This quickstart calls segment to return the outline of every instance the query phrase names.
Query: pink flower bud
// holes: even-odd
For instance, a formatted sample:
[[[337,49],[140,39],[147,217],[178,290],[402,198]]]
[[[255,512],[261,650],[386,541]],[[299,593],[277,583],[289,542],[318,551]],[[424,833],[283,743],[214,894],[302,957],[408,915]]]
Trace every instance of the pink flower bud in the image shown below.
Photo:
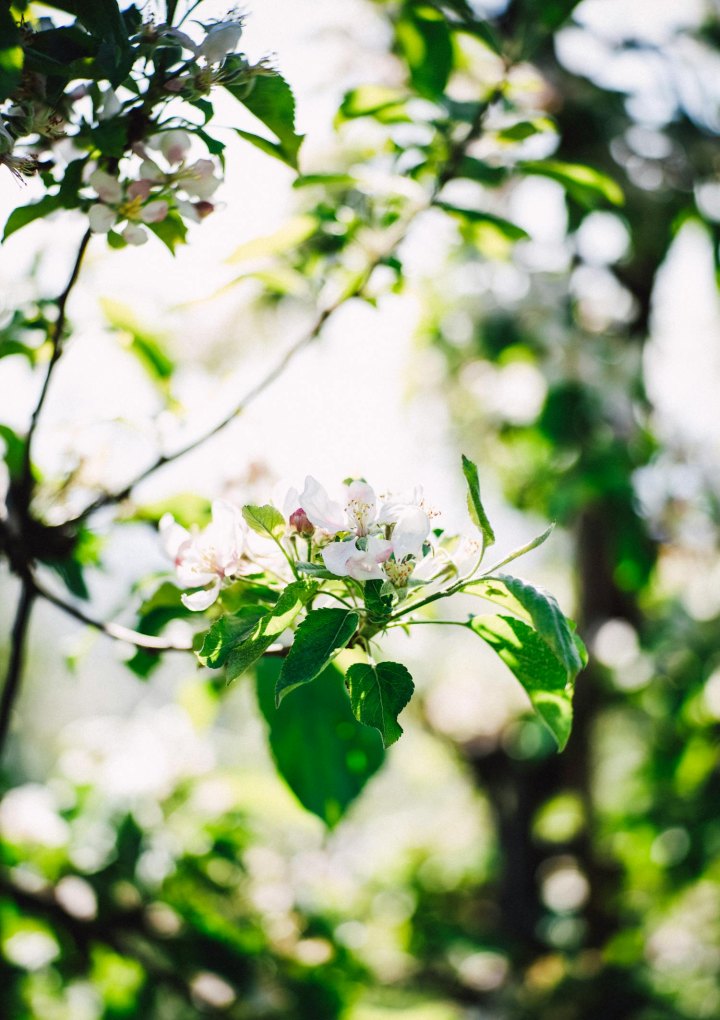
[[[138,197],[140,197],[143,201],[148,198],[153,182],[146,179],[139,179],[141,180],[134,181],[128,186],[127,191],[128,197],[131,199]]]
[[[203,219],[213,213],[215,209],[214,204],[208,201],[199,201],[193,205],[200,219]]]
[[[290,526],[296,530],[300,534],[306,537],[311,537],[315,530],[314,526],[310,521],[302,508],[299,508],[290,515],[289,520]]]

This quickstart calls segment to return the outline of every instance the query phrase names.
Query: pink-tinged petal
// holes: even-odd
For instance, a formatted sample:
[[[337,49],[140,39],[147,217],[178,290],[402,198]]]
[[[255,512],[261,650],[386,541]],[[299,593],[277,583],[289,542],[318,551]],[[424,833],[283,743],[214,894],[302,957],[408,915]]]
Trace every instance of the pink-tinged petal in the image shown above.
[[[291,487],[288,491],[283,501],[283,513],[286,519],[299,508],[301,508],[301,499],[300,494],[296,488]]]
[[[170,164],[177,164],[182,162],[185,158],[191,147],[191,142],[190,138],[186,132],[179,130],[171,130],[173,131],[163,132],[160,136],[159,147],[163,154]]]
[[[359,581],[365,581],[384,578],[384,574],[380,565],[369,552],[364,552],[349,558],[347,564],[347,575]]]
[[[306,476],[304,490],[300,495],[300,506],[304,511],[312,524],[331,535],[347,530],[347,524],[342,509],[338,503],[330,500],[324,487],[311,476]]]
[[[115,210],[106,205],[98,203],[90,207],[88,214],[88,218],[90,229],[95,233],[107,233],[115,223],[116,219],[116,214]]]
[[[169,210],[169,205],[167,201],[163,200],[154,200],[143,207],[140,213],[140,217],[143,222],[148,224],[160,222],[166,218]]]
[[[430,521],[423,510],[415,506],[406,506],[398,515],[392,534],[392,544],[396,560],[400,561],[409,555],[419,558],[424,543],[430,531]]]
[[[142,160],[139,170],[140,177],[154,183],[162,183],[165,179],[165,175],[158,165],[149,157]]]
[[[220,583],[219,580],[208,589],[198,591],[191,594],[181,594],[181,600],[184,606],[192,611],[200,612],[205,610],[216,601],[220,591]]]
[[[375,521],[376,511],[376,498],[375,493],[371,486],[362,481],[354,481],[348,486],[347,493],[348,502],[346,509],[347,515],[352,526],[360,536],[366,535],[371,524]]]
[[[348,541],[331,543],[324,548],[321,553],[325,565],[330,572],[338,576],[346,576],[348,573],[348,561],[358,553],[355,539]]]
[[[143,201],[147,199],[153,186],[153,181],[146,179],[140,179],[130,183],[127,189],[127,194],[130,199],[140,197]]]

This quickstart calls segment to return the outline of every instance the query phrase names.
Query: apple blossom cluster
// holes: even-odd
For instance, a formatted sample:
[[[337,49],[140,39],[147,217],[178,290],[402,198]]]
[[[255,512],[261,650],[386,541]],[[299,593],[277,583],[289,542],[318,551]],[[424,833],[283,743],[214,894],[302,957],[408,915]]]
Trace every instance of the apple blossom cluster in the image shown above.
[[[122,179],[99,168],[90,173],[88,181],[98,199],[89,206],[88,215],[91,231],[105,234],[120,223],[126,223],[120,235],[127,244],[141,245],[149,238],[143,226],[162,222],[173,209],[185,219],[198,222],[214,211],[214,205],[209,201],[221,182],[214,160],[203,159],[187,162],[192,140],[185,131],[171,130],[152,137],[146,144],[137,144],[133,151],[141,160],[136,177]],[[158,151],[157,159],[148,150]]]
[[[431,528],[436,512],[426,505],[420,487],[408,494],[387,496],[379,500],[370,484],[358,479],[345,486],[344,500],[333,500],[318,481],[309,475],[301,492],[291,488],[285,498],[282,512],[271,506],[242,508],[222,499],[212,503],[212,521],[203,529],[188,531],[167,514],[160,520],[160,531],[165,550],[174,563],[178,582],[184,588],[200,589],[181,597],[190,610],[205,611],[217,598],[224,587],[239,579],[269,573],[284,583],[302,575],[342,580],[352,595],[358,591],[357,585],[376,580],[401,599],[409,588],[427,584],[445,576],[466,576],[479,559],[481,544],[468,539],[459,545],[460,555],[452,559]]]

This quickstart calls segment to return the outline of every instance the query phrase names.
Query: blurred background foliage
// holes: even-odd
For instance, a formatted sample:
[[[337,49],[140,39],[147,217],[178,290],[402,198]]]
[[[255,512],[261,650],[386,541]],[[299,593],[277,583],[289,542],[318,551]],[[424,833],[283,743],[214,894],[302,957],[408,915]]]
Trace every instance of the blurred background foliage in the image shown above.
[[[62,754],[40,784],[24,772],[22,755],[8,758],[0,813],[4,875],[0,892],[3,1011],[14,1020],[199,1016],[365,1020],[693,1020],[720,1015],[720,835],[717,725],[720,715],[717,435],[684,429],[658,411],[656,317],[663,272],[684,235],[699,238],[707,260],[718,260],[718,12],[712,3],[653,5],[595,1],[370,3],[379,30],[367,47],[386,78],[359,84],[345,95],[336,116],[336,135],[315,168],[303,166],[290,225],[236,250],[224,300],[252,277],[258,285],[253,313],[271,331],[293,309],[354,294],[375,305],[387,294],[412,289],[420,306],[412,376],[402,384],[433,408],[442,400],[456,443],[481,463],[510,508],[561,525],[572,570],[566,599],[591,650],[591,663],[577,685],[575,729],[565,754],[557,757],[535,721],[514,708],[485,720],[450,718],[428,684],[402,743],[350,813],[328,834],[272,776],[255,724],[240,767],[227,767],[232,720],[252,711],[247,690],[228,708],[218,690],[197,680],[181,685],[178,702],[145,719],[101,720],[67,730]],[[167,395],[174,365],[162,339],[139,329],[110,307],[107,316]],[[411,254],[414,209],[438,173],[436,233],[416,236],[441,252],[429,269]],[[457,124],[468,126],[477,139],[443,180]],[[664,300],[683,310],[694,290],[675,286]],[[131,519],[157,520],[161,509],[140,508]],[[220,719],[220,751],[205,740]],[[36,358],[31,343],[3,354]],[[0,344],[17,343],[15,322],[0,337]]]

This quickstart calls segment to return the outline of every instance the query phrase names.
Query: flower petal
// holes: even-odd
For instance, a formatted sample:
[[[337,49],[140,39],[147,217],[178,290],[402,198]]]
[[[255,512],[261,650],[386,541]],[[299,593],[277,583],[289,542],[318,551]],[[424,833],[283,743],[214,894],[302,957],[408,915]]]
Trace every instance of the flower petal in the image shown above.
[[[331,535],[348,529],[342,509],[338,503],[330,500],[324,487],[311,476],[306,476],[305,485],[300,497],[300,506],[305,512],[312,524]]]
[[[181,595],[181,600],[184,606],[192,611],[200,612],[206,609],[216,601],[220,591],[220,581],[218,580],[208,589],[202,589],[189,595],[185,593]]]
[[[416,557],[420,556],[423,544],[430,531],[430,522],[425,512],[417,506],[407,506],[399,512],[392,534],[392,541],[393,549],[396,560],[400,561],[409,555]]]
[[[330,572],[338,576],[344,576],[348,575],[348,560],[358,554],[356,539],[347,541],[331,543],[324,548],[321,553],[325,565]]]

